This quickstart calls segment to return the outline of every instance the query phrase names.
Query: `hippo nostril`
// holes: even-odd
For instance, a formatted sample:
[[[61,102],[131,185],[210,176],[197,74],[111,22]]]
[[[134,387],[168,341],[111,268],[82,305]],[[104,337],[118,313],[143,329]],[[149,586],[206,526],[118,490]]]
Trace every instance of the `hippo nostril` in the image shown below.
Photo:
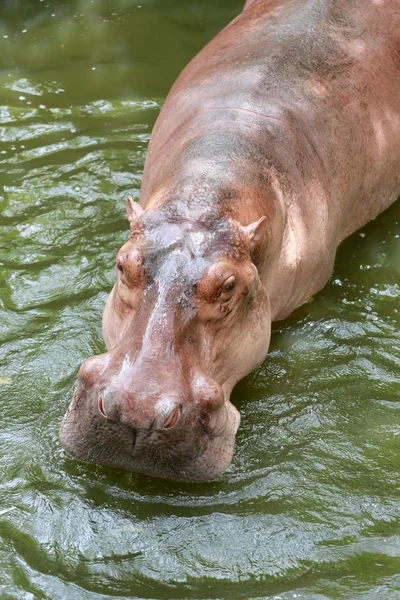
[[[103,416],[105,418],[108,420],[109,420],[109,418],[105,410],[104,403],[103,395],[101,393],[98,400],[98,407],[99,411]]]
[[[173,429],[180,420],[183,412],[182,405],[178,403],[174,398],[165,397],[160,399],[156,406],[156,416],[151,427],[159,431]]]
[[[179,420],[181,416],[181,407],[178,406],[172,411],[166,419],[163,424],[163,429],[170,429],[176,425]]]

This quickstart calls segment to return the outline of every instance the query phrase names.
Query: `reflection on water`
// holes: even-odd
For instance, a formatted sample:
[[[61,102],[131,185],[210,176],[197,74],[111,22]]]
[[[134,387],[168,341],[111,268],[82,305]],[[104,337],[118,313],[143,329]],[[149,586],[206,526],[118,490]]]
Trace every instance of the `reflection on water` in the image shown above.
[[[58,440],[58,425],[71,395],[79,365],[87,356],[104,351],[101,333],[101,311],[114,278],[114,253],[128,236],[123,197],[128,192],[138,196],[145,151],[152,125],[170,84],[192,55],[240,10],[241,3],[230,0],[88,0],[4,2],[0,6],[0,403],[1,502],[0,507],[0,598],[96,599],[101,598],[333,598],[394,599],[400,597],[399,472],[400,463],[399,338],[400,208],[396,205],[341,246],[334,275],[326,288],[287,320],[275,325],[270,355],[260,369],[238,385],[233,397],[243,416],[233,465],[222,481],[198,485],[179,485],[78,463],[64,455]]]

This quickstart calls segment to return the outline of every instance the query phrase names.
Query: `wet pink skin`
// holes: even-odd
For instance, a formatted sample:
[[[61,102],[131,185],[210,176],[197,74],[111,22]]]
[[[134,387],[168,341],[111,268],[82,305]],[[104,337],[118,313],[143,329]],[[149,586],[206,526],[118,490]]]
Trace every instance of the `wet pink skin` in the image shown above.
[[[284,318],[321,288],[330,277],[338,243],[386,208],[400,193],[400,5],[398,0],[298,0],[248,0],[243,12],[196,56],[174,84],[154,128],[145,164],[140,206],[128,197],[127,210],[132,236],[116,255],[116,282],[103,313],[103,329],[107,353],[87,359],[80,369],[77,388],[61,428],[61,442],[72,455],[86,461],[177,480],[202,481],[219,477],[231,462],[240,415],[229,399],[234,385],[266,358],[272,321]]]

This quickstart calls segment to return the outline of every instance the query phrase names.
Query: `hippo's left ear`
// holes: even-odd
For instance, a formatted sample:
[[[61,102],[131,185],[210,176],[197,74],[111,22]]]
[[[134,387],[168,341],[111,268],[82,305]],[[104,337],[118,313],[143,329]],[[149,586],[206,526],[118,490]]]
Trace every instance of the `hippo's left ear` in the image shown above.
[[[268,228],[268,223],[267,218],[264,216],[259,219],[259,220],[252,223],[247,226],[243,227],[244,232],[248,240],[249,245],[252,250],[257,244],[264,236]]]
[[[143,208],[136,202],[135,201],[131,195],[127,196],[126,206],[127,214],[130,225],[132,226],[133,222],[142,214],[143,210]]]

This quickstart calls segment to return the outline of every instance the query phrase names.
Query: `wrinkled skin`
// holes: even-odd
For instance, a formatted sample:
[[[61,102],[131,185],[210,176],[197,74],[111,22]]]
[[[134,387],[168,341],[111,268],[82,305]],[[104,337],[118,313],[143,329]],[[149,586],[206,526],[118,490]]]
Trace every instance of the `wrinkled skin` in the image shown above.
[[[61,440],[67,451],[82,460],[178,480],[199,481],[219,477],[230,464],[240,415],[230,401],[231,388],[267,356],[271,320],[282,319],[324,285],[332,270],[336,249],[341,240],[386,208],[400,194],[400,0],[248,0],[243,12],[190,63],[171,90],[153,132],[146,161],[140,207],[128,196],[127,207],[132,236],[117,254],[116,281],[104,311],[103,330],[108,352],[83,362],[76,391],[61,428]]]

